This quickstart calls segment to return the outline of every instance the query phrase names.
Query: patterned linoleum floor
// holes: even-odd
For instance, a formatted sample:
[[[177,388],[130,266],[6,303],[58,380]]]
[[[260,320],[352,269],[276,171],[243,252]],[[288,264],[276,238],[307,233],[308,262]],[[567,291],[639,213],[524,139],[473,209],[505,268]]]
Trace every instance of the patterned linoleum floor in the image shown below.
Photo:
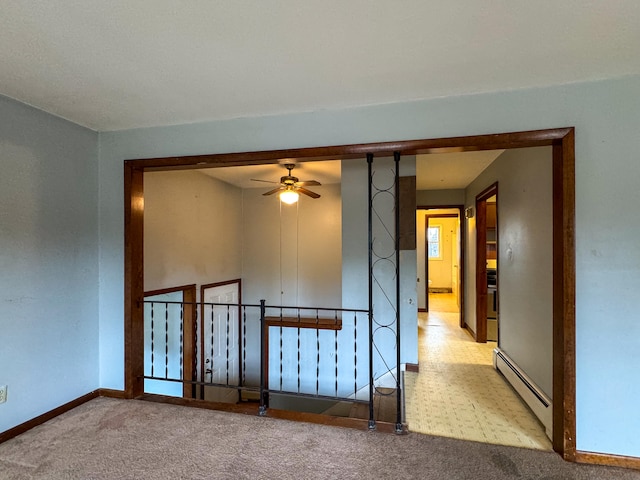
[[[419,313],[419,373],[405,372],[405,393],[406,419],[410,431],[489,443],[547,450],[552,450],[551,442],[544,433],[544,428],[498,372],[492,367],[492,350],[496,347],[496,342],[476,343],[467,331],[459,327],[459,316],[453,295],[449,294],[430,295],[430,313]]]

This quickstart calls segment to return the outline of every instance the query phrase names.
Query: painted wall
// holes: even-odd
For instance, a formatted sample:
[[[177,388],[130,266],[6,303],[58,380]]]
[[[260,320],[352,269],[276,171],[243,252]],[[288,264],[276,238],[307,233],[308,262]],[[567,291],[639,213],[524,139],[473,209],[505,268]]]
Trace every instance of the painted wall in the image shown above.
[[[123,159],[165,156],[263,150],[427,138],[438,138],[572,126],[576,127],[576,283],[577,446],[579,450],[640,456],[640,417],[636,414],[640,385],[628,380],[636,377],[640,356],[637,341],[640,336],[640,323],[636,321],[637,293],[640,288],[640,246],[637,241],[640,217],[611,215],[615,211],[640,203],[640,191],[637,187],[640,111],[640,76],[636,75],[600,81],[391,104],[358,108],[276,116],[238,119],[195,124],[104,133],[100,134],[100,385],[111,388],[123,388]]]
[[[437,259],[428,259],[429,279],[432,281],[431,288],[452,288],[452,267],[454,259],[453,257],[452,240],[457,233],[458,229],[458,222],[457,218],[432,218],[429,223],[429,227],[440,227],[441,241],[440,239],[441,258]],[[425,240],[424,245],[426,238],[424,235],[420,238]]]
[[[240,278],[242,274],[242,190],[197,171],[164,171],[144,173],[145,210],[144,219],[145,291],[155,290],[196,283],[198,299],[200,285]]]
[[[341,307],[342,236],[341,231],[341,188],[339,184],[316,186],[313,190],[322,196],[318,200],[301,195],[299,201],[292,205],[281,204],[277,195],[264,197],[265,188],[243,189],[243,246],[242,257],[243,297],[247,303],[257,303],[262,299],[273,305],[300,305],[324,307]]]
[[[445,190],[419,190],[416,192],[417,204],[419,206],[428,206],[463,205],[465,200],[465,194],[464,189],[449,189]]]
[[[552,254],[552,147],[506,150],[466,188],[467,207],[475,205],[475,197],[492,184],[498,181],[498,205],[499,345],[531,378],[548,396],[552,398],[552,359],[553,355],[552,336],[552,287],[553,277]],[[465,319],[474,331],[476,323],[475,312],[475,284],[476,232],[475,227],[467,236],[466,292],[467,296]]]
[[[0,384],[8,386],[8,401],[0,406],[0,433],[98,388],[98,223],[97,134],[53,116],[0,96],[0,239]]]

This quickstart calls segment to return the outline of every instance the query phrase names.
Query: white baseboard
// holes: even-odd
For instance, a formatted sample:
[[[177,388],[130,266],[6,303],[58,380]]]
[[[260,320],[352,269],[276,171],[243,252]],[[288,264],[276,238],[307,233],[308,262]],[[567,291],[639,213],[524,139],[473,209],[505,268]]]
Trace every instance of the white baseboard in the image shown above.
[[[493,358],[494,368],[503,374],[507,380],[529,407],[544,426],[546,434],[551,440],[553,429],[552,400],[528,377],[506,353],[499,348],[493,350]]]

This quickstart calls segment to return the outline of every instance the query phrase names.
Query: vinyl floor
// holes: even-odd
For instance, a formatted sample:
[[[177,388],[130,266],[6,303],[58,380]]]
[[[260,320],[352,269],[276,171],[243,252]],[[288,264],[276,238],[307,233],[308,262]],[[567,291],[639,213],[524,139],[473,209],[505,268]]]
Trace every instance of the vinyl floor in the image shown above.
[[[496,347],[496,342],[476,343],[467,330],[459,328],[459,315],[454,296],[450,294],[431,294],[430,299],[430,313],[419,313],[419,373],[405,372],[405,417],[410,431],[487,443],[546,450],[552,450],[552,446],[541,424],[500,373],[492,367],[492,350]]]

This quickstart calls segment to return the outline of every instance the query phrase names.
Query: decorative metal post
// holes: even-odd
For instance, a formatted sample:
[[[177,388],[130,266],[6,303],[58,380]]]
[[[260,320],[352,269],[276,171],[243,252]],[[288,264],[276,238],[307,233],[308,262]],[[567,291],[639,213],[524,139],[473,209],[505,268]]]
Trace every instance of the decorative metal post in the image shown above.
[[[265,310],[265,301],[263,298],[260,302],[260,326],[261,330],[260,339],[260,397],[259,416],[265,416],[267,409],[267,402],[265,388],[265,383],[267,372],[265,372],[265,367],[267,363],[265,357],[267,353],[267,348],[265,348],[266,331]]]
[[[376,428],[374,416],[374,382],[373,359],[373,284],[372,280],[373,276],[373,260],[372,256],[373,242],[373,225],[372,212],[373,208],[372,185],[372,170],[373,154],[367,153],[368,175],[368,245],[368,264],[369,270],[368,293],[368,299],[369,345],[369,418],[368,427],[371,431]]]
[[[396,425],[395,429],[396,433],[402,433],[402,415],[401,410],[402,406],[401,397],[401,384],[400,380],[401,370],[400,331],[400,310],[401,306],[400,281],[400,209],[399,170],[400,152],[394,152],[395,170],[395,250],[396,302],[396,352],[397,356],[396,361],[396,406],[397,410],[396,415]]]

